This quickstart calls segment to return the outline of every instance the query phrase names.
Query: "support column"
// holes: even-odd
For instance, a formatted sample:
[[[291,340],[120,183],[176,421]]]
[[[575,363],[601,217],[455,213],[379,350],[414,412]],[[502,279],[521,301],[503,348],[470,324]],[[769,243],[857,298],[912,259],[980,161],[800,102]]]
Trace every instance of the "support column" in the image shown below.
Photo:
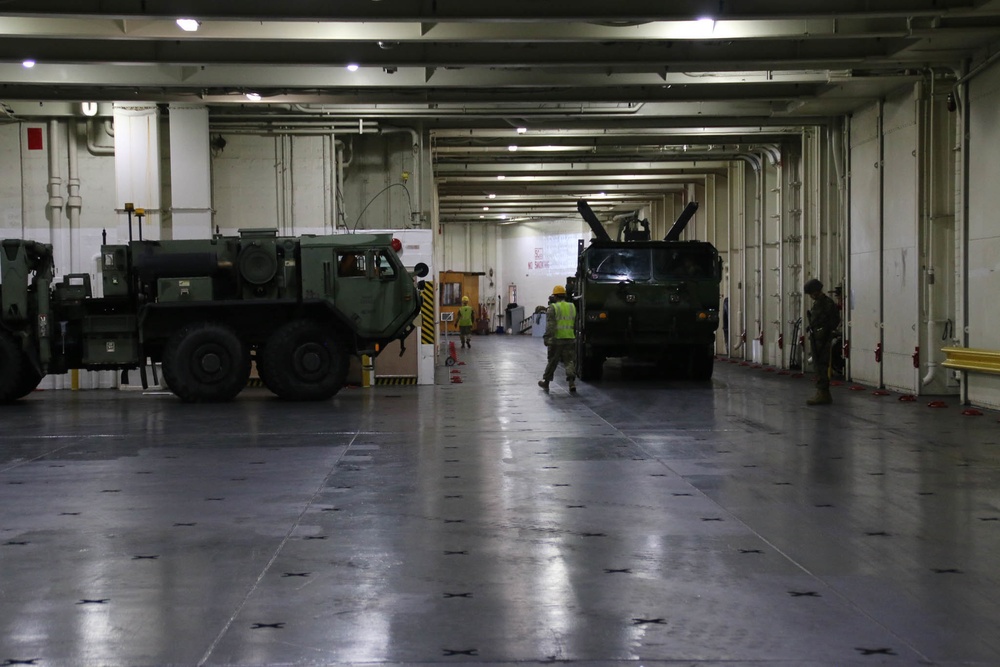
[[[118,216],[117,242],[122,243],[129,241],[128,215],[124,212],[124,203],[129,202],[147,211],[142,223],[142,238],[156,240],[162,239],[161,184],[159,134],[159,111],[154,103],[115,104],[114,106],[116,193],[115,206]],[[133,224],[133,237],[138,238],[138,226]],[[109,243],[112,238],[109,232]]]
[[[211,186],[209,120],[208,110],[206,106],[171,103],[169,107],[172,233],[173,239],[200,239],[212,237]]]

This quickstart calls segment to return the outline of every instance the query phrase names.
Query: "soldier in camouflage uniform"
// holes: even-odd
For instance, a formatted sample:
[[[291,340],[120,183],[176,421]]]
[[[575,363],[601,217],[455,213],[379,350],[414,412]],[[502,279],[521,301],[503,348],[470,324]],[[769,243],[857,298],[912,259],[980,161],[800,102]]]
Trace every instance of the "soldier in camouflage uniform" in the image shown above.
[[[812,353],[815,375],[816,394],[806,401],[808,405],[820,405],[833,403],[829,388],[830,384],[832,343],[834,333],[840,323],[839,309],[833,299],[823,292],[823,285],[818,279],[812,279],[804,284],[804,291],[813,301],[812,307],[807,312],[808,330],[812,347]]]

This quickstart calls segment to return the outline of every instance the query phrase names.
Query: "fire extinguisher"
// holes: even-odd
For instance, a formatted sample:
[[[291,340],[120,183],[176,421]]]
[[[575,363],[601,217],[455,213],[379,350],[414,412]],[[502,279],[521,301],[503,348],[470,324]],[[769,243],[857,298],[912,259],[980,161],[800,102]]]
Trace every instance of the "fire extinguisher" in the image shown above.
[[[780,332],[777,338],[777,344],[779,349],[783,349],[783,332]]]
[[[762,329],[759,334],[756,338],[755,340],[758,341],[763,347],[764,341],[764,333]]]
[[[849,340],[845,339],[842,346],[842,354],[845,360],[846,359],[850,358],[850,344]]]
[[[874,352],[875,359],[876,363],[881,363],[882,357],[882,344],[877,342]]]
[[[912,356],[913,367],[918,370],[920,366],[920,350],[919,346],[915,346],[915,350]]]

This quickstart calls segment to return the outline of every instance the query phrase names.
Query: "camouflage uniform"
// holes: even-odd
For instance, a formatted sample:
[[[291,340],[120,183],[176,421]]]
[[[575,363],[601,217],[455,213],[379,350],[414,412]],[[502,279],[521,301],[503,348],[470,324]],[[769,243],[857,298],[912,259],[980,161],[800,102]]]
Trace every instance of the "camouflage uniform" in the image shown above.
[[[574,328],[574,323],[576,316],[576,309],[574,304],[557,298],[556,302],[548,306],[546,316],[546,329],[543,339],[548,349],[548,359],[543,375],[543,380],[539,383],[547,392],[549,383],[553,378],[554,374],[559,363],[563,364],[566,373],[566,377],[570,391],[575,393],[576,361],[576,341]]]
[[[837,306],[833,299],[824,293],[820,292],[807,314],[815,375],[815,385],[817,389],[817,398],[826,398],[815,402],[829,402],[830,370],[833,335],[840,323],[840,314]]]

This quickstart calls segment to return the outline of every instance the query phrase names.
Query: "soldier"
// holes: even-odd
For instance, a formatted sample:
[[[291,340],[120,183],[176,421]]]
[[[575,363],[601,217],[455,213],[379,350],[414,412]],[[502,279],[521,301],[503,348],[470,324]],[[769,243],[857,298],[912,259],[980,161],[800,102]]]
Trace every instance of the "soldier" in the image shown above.
[[[475,317],[473,308],[469,304],[469,296],[462,296],[462,305],[458,310],[458,325],[460,333],[461,347],[466,348],[471,348],[471,341],[470,337],[474,322]]]
[[[562,285],[555,285],[552,293],[553,303],[547,307],[546,329],[543,340],[548,349],[548,360],[543,375],[543,379],[537,384],[548,393],[550,383],[559,363],[563,363],[570,393],[576,393],[575,379],[576,373],[576,347],[575,330],[576,308],[572,302],[566,301],[566,288]]]
[[[829,388],[830,384],[832,343],[834,333],[840,323],[840,312],[835,302],[823,292],[823,284],[815,278],[805,282],[804,291],[814,302],[807,314],[808,328],[811,343],[815,376],[816,394],[806,401],[808,405],[820,405],[833,403]]]

